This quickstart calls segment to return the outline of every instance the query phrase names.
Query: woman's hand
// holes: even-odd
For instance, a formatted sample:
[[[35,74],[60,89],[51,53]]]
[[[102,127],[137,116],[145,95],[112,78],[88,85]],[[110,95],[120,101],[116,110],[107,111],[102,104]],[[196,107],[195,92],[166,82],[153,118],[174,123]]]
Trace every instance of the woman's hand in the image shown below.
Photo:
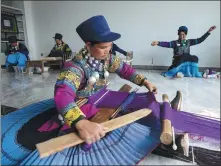
[[[131,57],[132,56],[131,52],[127,52],[127,55],[125,56]]]
[[[143,84],[149,91],[155,93],[153,94],[157,94],[157,89],[155,85],[146,80],[145,80]]]
[[[159,42],[158,41],[154,41],[150,44],[153,46],[155,46],[159,44]]]
[[[108,129],[102,126],[102,125],[97,123],[91,122],[88,120],[87,120],[83,119],[85,120],[80,120],[80,121],[76,123],[76,129],[78,130],[79,134],[79,135],[86,143],[90,144],[100,140],[101,138],[105,136],[105,130],[107,130]]]
[[[216,26],[214,26],[210,27],[210,29],[208,31],[209,33],[216,29]]]

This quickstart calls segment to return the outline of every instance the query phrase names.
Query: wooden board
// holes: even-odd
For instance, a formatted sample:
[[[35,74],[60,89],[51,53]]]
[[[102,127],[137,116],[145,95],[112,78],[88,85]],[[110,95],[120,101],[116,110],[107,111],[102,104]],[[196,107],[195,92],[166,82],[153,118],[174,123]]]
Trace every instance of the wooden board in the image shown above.
[[[84,142],[78,135],[77,133],[71,133],[66,135],[51,139],[45,142],[37,144],[36,146],[39,152],[40,156],[40,158],[46,157],[57,152],[64,150],[65,148],[69,148],[77,145]],[[107,127],[109,129],[105,132],[109,132],[126,125],[138,120],[144,117],[149,115],[152,111],[149,109],[142,109],[137,111],[136,111],[114,119],[103,123],[102,122],[103,126]]]
[[[62,57],[45,57],[40,59],[42,61],[51,61],[62,60]]]
[[[96,113],[90,120],[90,121],[98,123],[102,123],[109,120],[112,115],[113,115],[116,110],[117,109],[107,108],[101,108],[100,107],[99,112]],[[132,88],[132,87],[126,84],[125,84],[120,88],[119,92],[129,92]]]

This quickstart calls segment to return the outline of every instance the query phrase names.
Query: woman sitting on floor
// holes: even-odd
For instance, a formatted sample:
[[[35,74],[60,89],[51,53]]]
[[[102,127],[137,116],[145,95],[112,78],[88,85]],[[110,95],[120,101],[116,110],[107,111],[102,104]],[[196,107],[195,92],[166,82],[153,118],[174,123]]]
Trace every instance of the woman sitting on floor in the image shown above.
[[[5,64],[6,69],[10,72],[14,72],[13,66],[24,67],[26,66],[26,61],[31,59],[29,57],[29,52],[27,48],[24,44],[20,43],[16,36],[10,36],[8,39],[10,44],[6,51],[5,50],[5,55],[7,56]]]
[[[169,48],[173,48],[174,52],[174,54],[172,64],[169,68],[167,72],[161,73],[165,76],[167,76],[171,77],[175,76],[179,73],[181,73],[186,77],[202,77],[202,73],[199,72],[198,67],[198,57],[190,54],[190,46],[196,45],[202,43],[210,34],[216,27],[217,26],[212,26],[202,37],[195,39],[186,39],[187,31],[188,33],[188,28],[185,26],[180,26],[178,30],[179,39],[169,42],[162,42],[154,41],[150,44],[153,46],[157,46],[156,45],[163,47]]]

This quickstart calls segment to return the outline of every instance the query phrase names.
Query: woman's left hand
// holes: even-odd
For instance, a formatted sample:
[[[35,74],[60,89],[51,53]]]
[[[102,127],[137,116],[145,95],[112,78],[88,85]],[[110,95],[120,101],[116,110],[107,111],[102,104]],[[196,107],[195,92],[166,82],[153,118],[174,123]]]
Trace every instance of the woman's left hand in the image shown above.
[[[157,94],[157,89],[155,85],[146,80],[145,80],[143,84],[149,91],[155,93],[153,94]]]
[[[216,26],[214,26],[210,27],[210,29],[208,31],[209,33],[216,29]]]

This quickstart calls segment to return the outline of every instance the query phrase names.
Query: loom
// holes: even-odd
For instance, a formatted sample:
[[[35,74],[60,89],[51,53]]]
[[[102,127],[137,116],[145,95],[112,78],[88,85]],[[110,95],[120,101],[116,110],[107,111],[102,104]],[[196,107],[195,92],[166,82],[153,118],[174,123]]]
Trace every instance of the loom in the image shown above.
[[[175,127],[178,126],[177,121],[173,120],[176,119],[173,117],[179,117],[180,114],[176,114],[178,113],[177,110],[172,109],[168,101],[164,101],[162,105],[161,106],[161,111],[155,112],[154,111],[156,109],[151,109],[153,110],[153,116],[157,117],[158,119],[162,121],[162,128],[160,138],[162,144],[168,145],[175,141]],[[114,113],[118,112],[119,114],[119,108],[123,105],[123,109],[130,108],[132,105],[134,101],[132,102],[131,102],[133,99],[136,100],[136,97],[133,92],[130,94],[121,93],[125,96],[121,98],[124,98],[123,103],[121,99],[120,101],[122,102],[116,102],[119,103],[115,105],[120,105],[120,107],[116,107],[118,111],[115,112],[111,112],[114,114],[108,116],[114,117],[112,116],[116,114]],[[152,101],[148,102],[146,106],[150,108],[151,104],[155,104],[157,103],[155,98],[152,93],[148,93],[144,95],[148,95],[150,99],[152,96]],[[107,99],[110,96],[114,96],[116,95],[112,94],[108,96],[107,96],[105,101],[103,100],[102,104],[101,105],[107,107],[108,101],[111,101]],[[86,151],[90,150],[91,146],[85,145],[85,148],[83,145],[83,149]],[[199,120],[199,116],[193,115],[193,119],[189,121],[190,122],[194,119]],[[188,130],[191,132],[191,128],[188,129],[178,133],[182,133],[185,134]],[[202,133],[205,134],[205,133],[203,130],[195,132],[200,134]],[[173,149],[176,150],[177,148],[175,144],[175,142],[173,145]],[[188,113],[182,112],[183,115],[188,115]],[[204,118],[205,122],[209,120],[210,119]],[[143,98],[144,98],[143,94],[139,96]],[[218,129],[217,127],[216,132],[218,134]],[[184,117],[184,121],[187,116],[183,116]],[[212,123],[214,122],[217,124],[215,121],[212,121]],[[220,136],[216,135],[217,138]],[[188,123],[188,118],[187,117],[187,121]],[[106,100],[107,102],[106,104],[105,102]],[[111,103],[112,105],[113,107],[113,103]],[[111,92],[115,93],[114,91]],[[99,116],[102,117],[102,115]],[[172,125],[176,124],[175,125],[175,126]],[[200,119],[202,118],[201,116]],[[218,127],[220,126],[215,126]]]

